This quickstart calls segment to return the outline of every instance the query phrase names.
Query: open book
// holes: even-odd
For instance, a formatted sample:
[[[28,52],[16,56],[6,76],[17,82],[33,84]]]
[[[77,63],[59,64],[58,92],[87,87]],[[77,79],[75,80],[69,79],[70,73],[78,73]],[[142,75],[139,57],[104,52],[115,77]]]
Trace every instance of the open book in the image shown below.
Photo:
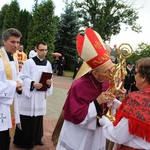
[[[42,74],[39,82],[43,84],[42,88],[36,90],[41,91],[47,91],[48,85],[47,86],[46,82],[49,78],[50,80],[52,76],[52,73],[46,72],[42,72]]]

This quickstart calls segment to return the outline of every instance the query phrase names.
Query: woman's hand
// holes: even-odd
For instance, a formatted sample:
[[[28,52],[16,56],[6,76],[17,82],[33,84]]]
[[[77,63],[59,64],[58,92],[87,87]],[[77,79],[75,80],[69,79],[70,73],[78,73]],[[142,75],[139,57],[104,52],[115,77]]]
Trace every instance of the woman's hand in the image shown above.
[[[127,90],[123,88],[116,91],[116,94],[117,92],[116,97],[119,99],[125,97],[126,91]]]
[[[121,104],[121,103],[118,99],[114,99],[113,104],[113,108],[118,109]]]

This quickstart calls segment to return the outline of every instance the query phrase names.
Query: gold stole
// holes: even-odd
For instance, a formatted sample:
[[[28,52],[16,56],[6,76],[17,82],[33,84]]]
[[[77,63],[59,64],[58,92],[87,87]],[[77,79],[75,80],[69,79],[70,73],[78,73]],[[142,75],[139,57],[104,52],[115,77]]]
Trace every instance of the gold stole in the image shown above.
[[[6,77],[8,80],[12,80],[12,71],[11,66],[7,61],[1,49],[0,52],[0,57],[2,58],[4,65],[4,66]],[[15,129],[15,121],[14,106],[14,100],[11,106],[10,105],[11,112],[12,126],[12,127],[10,130],[9,128],[10,134],[11,137],[14,133]]]

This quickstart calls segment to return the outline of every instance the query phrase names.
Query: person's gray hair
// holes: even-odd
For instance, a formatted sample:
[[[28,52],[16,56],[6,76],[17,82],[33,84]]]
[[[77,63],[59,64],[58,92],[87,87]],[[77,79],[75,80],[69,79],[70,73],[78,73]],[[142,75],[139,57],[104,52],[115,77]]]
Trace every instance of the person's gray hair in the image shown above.
[[[6,30],[5,30],[2,35],[2,40],[6,41],[10,38],[9,37],[13,36],[19,38],[23,37],[22,36],[21,32],[18,30],[14,28],[10,28]]]

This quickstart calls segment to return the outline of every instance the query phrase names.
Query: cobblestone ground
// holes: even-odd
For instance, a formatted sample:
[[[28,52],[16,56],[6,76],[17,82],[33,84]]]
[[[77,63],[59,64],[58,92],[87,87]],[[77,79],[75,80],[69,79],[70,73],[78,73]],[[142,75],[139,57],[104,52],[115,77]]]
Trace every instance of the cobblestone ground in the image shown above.
[[[56,124],[58,118],[65,100],[67,95],[68,90],[72,83],[72,78],[70,77],[62,77],[54,75],[53,78],[54,86],[54,90],[52,95],[48,97],[47,98],[47,113],[44,118],[44,134],[43,139],[44,145],[42,146],[36,146],[31,150],[55,150],[55,148],[51,140],[52,133]],[[24,149],[17,147],[11,142],[10,149],[11,150],[26,150],[28,149]]]

